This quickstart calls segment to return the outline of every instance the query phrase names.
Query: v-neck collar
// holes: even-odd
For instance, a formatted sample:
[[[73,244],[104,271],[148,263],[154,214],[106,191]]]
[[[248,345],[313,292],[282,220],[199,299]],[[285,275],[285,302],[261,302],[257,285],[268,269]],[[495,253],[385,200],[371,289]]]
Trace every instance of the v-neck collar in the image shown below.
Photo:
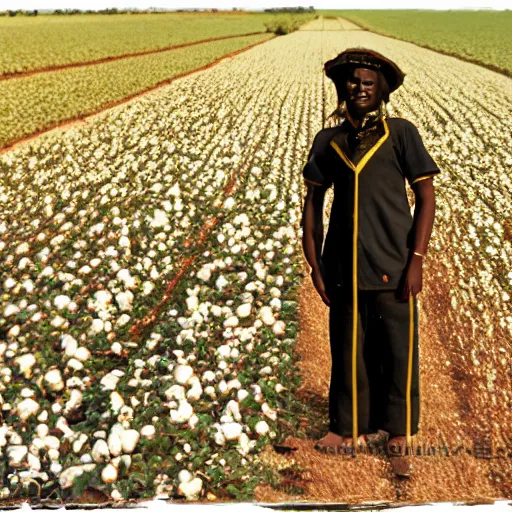
[[[384,133],[379,139],[363,156],[357,165],[356,165],[349,159],[345,153],[335,141],[331,138],[330,144],[335,150],[345,163],[357,174],[361,172],[365,166],[375,153],[385,141],[389,136],[389,128],[385,118],[383,118]],[[349,122],[348,120],[345,122]]]

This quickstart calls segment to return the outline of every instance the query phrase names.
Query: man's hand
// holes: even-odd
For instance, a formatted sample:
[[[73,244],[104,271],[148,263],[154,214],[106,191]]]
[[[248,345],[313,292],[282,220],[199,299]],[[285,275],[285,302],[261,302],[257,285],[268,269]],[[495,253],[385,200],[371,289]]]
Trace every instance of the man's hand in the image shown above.
[[[402,289],[401,296],[403,300],[408,300],[410,293],[414,296],[421,291],[422,287],[422,257],[415,254],[413,254],[409,262],[406,273],[405,278],[404,284]]]
[[[321,272],[319,267],[312,270],[311,275],[315,288],[320,296],[323,302],[329,307],[330,305],[330,301],[326,293],[325,285],[323,279]]]

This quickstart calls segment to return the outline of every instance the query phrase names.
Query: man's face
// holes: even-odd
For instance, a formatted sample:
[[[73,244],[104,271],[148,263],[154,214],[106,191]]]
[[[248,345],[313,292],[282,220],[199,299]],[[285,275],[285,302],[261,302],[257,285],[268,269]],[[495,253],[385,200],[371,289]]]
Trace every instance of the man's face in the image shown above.
[[[374,70],[363,68],[354,68],[348,75],[346,80],[347,96],[347,103],[351,111],[359,114],[363,114],[371,111],[377,108],[380,102],[378,79],[378,73]]]

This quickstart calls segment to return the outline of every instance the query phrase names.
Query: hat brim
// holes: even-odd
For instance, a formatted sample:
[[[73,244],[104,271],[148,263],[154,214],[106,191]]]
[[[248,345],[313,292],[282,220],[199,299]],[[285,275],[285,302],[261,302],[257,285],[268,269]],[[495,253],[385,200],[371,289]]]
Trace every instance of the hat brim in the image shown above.
[[[394,62],[377,52],[373,50],[361,48],[349,48],[341,53],[336,57],[328,61],[324,64],[324,69],[326,76],[336,82],[352,67],[363,67],[381,71],[386,79],[391,93],[399,88],[403,83],[405,75],[399,67]]]

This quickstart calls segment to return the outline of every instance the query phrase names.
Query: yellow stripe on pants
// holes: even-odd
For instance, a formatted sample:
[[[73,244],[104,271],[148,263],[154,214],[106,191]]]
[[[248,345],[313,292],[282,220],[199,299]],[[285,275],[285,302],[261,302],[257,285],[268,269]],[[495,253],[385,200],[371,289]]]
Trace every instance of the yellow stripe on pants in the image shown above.
[[[412,372],[412,367],[414,343],[414,296],[409,293],[409,314],[410,318],[409,325],[409,342],[408,365],[407,379],[406,402],[406,436],[407,448],[410,454],[411,452],[411,441],[412,443],[411,434],[411,394]]]

